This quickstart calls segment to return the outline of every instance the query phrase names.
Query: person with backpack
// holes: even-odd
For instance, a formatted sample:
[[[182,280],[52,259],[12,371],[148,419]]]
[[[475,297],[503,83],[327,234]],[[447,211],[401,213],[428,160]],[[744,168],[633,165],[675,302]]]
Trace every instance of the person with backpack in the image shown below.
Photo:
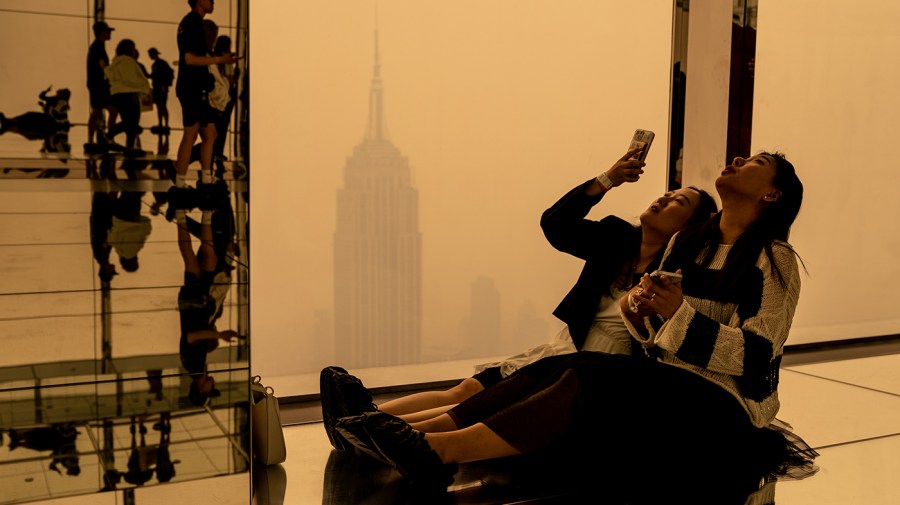
[[[169,115],[167,105],[169,90],[174,81],[174,72],[171,66],[163,59],[159,57],[160,53],[157,48],[153,47],[148,50],[148,54],[153,61],[151,68],[150,78],[152,82],[152,100],[157,109],[158,123],[157,128],[163,133],[167,132],[169,128]]]

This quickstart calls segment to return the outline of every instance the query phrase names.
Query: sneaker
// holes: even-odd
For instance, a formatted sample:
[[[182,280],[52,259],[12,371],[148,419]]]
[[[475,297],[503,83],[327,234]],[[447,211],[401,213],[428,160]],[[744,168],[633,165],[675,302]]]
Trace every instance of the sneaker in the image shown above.
[[[349,442],[362,452],[393,466],[404,476],[411,480],[429,487],[440,487],[445,488],[453,483],[458,466],[454,464],[444,464],[425,439],[425,434],[412,428],[409,424],[394,416],[383,412],[371,412],[360,415],[342,418],[337,421],[335,429]]]
[[[335,431],[335,423],[341,418],[369,412],[377,411],[377,407],[373,404],[371,395],[359,379],[348,373],[345,369],[335,366],[331,366],[323,369],[320,373],[320,395],[324,427],[329,440],[334,448],[340,451],[348,451],[360,453],[341,434]]]
[[[198,183],[197,188],[199,195],[197,206],[202,210],[216,210],[227,207],[229,200],[229,193],[227,184],[224,181],[220,180],[214,183]]]
[[[199,195],[197,189],[188,187],[181,187],[171,186],[167,192],[167,196],[168,206],[171,208],[190,210],[197,207],[199,202]]]

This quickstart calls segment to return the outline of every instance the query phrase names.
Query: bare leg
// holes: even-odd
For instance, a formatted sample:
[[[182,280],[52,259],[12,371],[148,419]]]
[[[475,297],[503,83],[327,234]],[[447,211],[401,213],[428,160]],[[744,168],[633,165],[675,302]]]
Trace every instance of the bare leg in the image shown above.
[[[200,127],[199,133],[202,140],[200,148],[200,157],[201,169],[203,173],[210,174],[212,173],[212,163],[214,147],[214,143],[217,135],[215,126],[212,122],[204,126]]]
[[[201,224],[201,231],[200,235],[201,243],[200,247],[203,254],[202,264],[199,265],[200,269],[205,272],[210,272],[214,271],[218,261],[213,245],[213,233],[210,220],[212,213],[211,211],[203,211],[203,221]],[[210,215],[207,217],[207,212]]]
[[[510,445],[481,422],[460,430],[438,433],[426,433],[425,440],[438,455],[443,463],[462,463],[518,455],[522,452]]]
[[[481,383],[471,377],[465,379],[459,384],[450,389],[443,391],[428,391],[414,394],[394,399],[379,405],[379,410],[397,416],[422,412],[439,407],[453,406],[473,396],[484,389]]]
[[[196,254],[193,249],[191,236],[187,229],[187,226],[183,223],[178,223],[177,230],[178,242],[179,248],[185,267],[185,271],[193,274],[199,278],[201,273],[201,268],[198,260]]]
[[[91,108],[88,123],[88,143],[94,143],[95,135],[96,133],[99,141],[99,132],[102,131],[103,112],[103,108]]]
[[[410,423],[410,426],[414,429],[426,433],[439,433],[455,431],[459,430],[459,428],[448,414],[442,414],[435,417],[419,422]]]
[[[115,124],[118,117],[118,110],[111,105],[107,107],[108,114],[108,118],[106,122],[106,132]]]
[[[185,128],[183,134],[177,153],[176,166],[176,173],[180,175],[185,175],[187,172],[190,159],[190,153],[199,131],[199,123]]]
[[[438,417],[457,405],[458,404],[451,404],[408,414],[398,415],[397,417],[409,423],[417,423],[426,421]]]

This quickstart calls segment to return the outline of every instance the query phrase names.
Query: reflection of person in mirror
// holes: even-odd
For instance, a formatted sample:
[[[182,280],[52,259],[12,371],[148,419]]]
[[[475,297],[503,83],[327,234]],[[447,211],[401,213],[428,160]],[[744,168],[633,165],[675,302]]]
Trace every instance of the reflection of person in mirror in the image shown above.
[[[93,26],[95,39],[90,45],[87,58],[87,87],[89,91],[90,113],[88,124],[88,143],[105,143],[104,131],[107,126],[111,127],[115,121],[117,113],[111,102],[109,83],[105,74],[105,68],[111,63],[106,48],[106,43],[111,37],[111,33],[114,29],[103,21],[96,21]],[[108,112],[108,126],[104,114],[104,109]]]
[[[237,92],[234,64],[214,64],[209,66],[209,71],[214,81],[213,89],[208,93],[208,100],[216,130],[216,138],[214,143],[213,158],[215,165],[215,176],[220,179],[224,174],[224,164],[225,156],[224,151],[228,128]],[[204,19],[203,24],[210,56],[220,56],[231,53],[231,38],[225,35],[219,36],[218,26],[212,20]],[[191,154],[191,162],[199,160],[203,146],[203,142],[193,146]]]
[[[52,86],[40,92],[38,104],[42,108],[41,112],[33,111],[9,118],[0,112],[0,135],[9,132],[16,133],[30,140],[45,140],[45,149],[48,141],[52,143],[51,137],[58,134],[67,134],[71,126],[68,115],[71,92],[65,88],[59,89],[55,94],[49,95]]]
[[[207,354],[218,348],[220,340],[231,342],[237,340],[237,332],[230,330],[219,331],[215,322],[223,313],[224,298],[227,291],[215,281],[219,262],[215,249],[212,224],[214,209],[202,210],[200,228],[200,245],[196,253],[193,247],[192,237],[188,229],[186,211],[180,208],[175,213],[179,249],[184,263],[184,283],[178,292],[178,306],[181,330],[179,348],[182,364],[192,377],[189,398],[194,405],[203,405],[208,398],[218,395],[214,378],[206,372]]]
[[[153,429],[160,431],[160,437],[156,452],[156,461],[155,470],[158,482],[162,483],[171,481],[176,473],[175,467],[169,451],[171,427],[171,416],[170,412],[162,412],[158,423],[154,424]]]
[[[141,199],[144,193],[133,191],[122,191],[115,202],[114,214],[111,220],[110,228],[107,240],[119,257],[119,263],[126,272],[135,272],[139,267],[138,254],[145,244],[147,239],[152,231],[152,226],[150,218],[141,214]]]
[[[92,250],[94,258],[98,264],[98,275],[101,281],[108,283],[117,272],[115,265],[111,263],[110,258],[112,248],[108,240],[109,231],[112,225],[112,217],[115,212],[116,192],[95,191],[92,196],[90,219],[89,224]]]
[[[76,476],[81,473],[78,454],[75,443],[79,433],[74,423],[69,422],[53,424],[47,427],[39,427],[22,430],[11,429],[8,434],[10,439],[8,446],[10,452],[19,447],[41,452],[50,450],[52,458],[49,468],[57,473],[62,474],[61,465],[65,470],[67,475]]]
[[[153,102],[156,107],[158,120],[157,125],[159,133],[163,134],[168,132],[169,124],[169,116],[167,104],[168,100],[169,90],[174,81],[174,72],[171,66],[164,59],[160,58],[160,53],[157,48],[151,47],[148,51],[149,56],[153,62],[151,66],[150,78],[152,82],[152,92]]]
[[[39,98],[39,104],[42,108],[43,112],[51,117],[57,122],[58,128],[56,132],[48,138],[44,138],[44,145],[41,150],[42,152],[71,153],[71,146],[68,141],[68,131],[70,126],[68,112],[70,108],[69,102],[71,95],[70,89],[64,88],[58,89],[53,95],[49,94],[52,88],[52,85],[40,93]]]
[[[208,93],[213,89],[214,81],[208,67],[215,64],[233,64],[237,59],[233,52],[217,56],[210,56],[203,24],[203,16],[213,12],[214,6],[213,0],[188,0],[191,10],[183,19],[178,26],[179,69],[176,81],[176,94],[181,105],[184,129],[176,160],[176,172],[175,187],[184,187],[192,147],[199,134],[203,145],[200,153],[201,175],[200,179],[202,183],[210,183],[214,181],[212,166],[213,149],[216,136],[215,119],[208,101]]]
[[[156,455],[156,450],[154,446],[148,447],[146,443],[147,428],[142,420],[136,424],[136,418],[132,415],[130,424],[131,442],[131,450],[127,465],[127,471],[123,475],[124,480],[128,483],[138,486],[142,486],[152,478],[154,471],[153,467],[156,463],[155,459]],[[139,431],[140,437],[140,444],[137,443],[137,431]],[[139,423],[139,430],[135,425]]]
[[[109,139],[122,132],[126,132],[126,147],[135,148],[140,127],[141,105],[141,97],[150,94],[150,84],[145,72],[138,63],[135,58],[137,51],[135,44],[131,39],[122,39],[116,46],[116,56],[110,65],[104,69],[110,85],[111,101],[123,119],[114,126],[110,127],[107,134]]]
[[[98,264],[100,281],[110,281],[117,272],[115,266],[110,260],[111,251],[115,250],[119,258],[119,263],[125,272],[136,272],[140,266],[138,256],[153,229],[150,218],[140,214],[142,192],[95,191],[92,196],[90,223],[91,244],[94,257]]]

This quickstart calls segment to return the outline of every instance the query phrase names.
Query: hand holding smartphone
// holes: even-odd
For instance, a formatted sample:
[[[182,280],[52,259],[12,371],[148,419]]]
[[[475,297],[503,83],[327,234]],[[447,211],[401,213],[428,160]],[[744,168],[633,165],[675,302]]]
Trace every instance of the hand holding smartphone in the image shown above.
[[[653,131],[641,129],[636,129],[633,136],[628,151],[639,148],[641,150],[632,156],[631,159],[643,162],[646,158],[650,147],[655,136]]]
[[[661,276],[666,276],[670,283],[680,283],[682,279],[682,275],[680,273],[672,272],[661,270],[656,270],[650,274],[650,277],[653,282],[657,284],[662,284]]]

